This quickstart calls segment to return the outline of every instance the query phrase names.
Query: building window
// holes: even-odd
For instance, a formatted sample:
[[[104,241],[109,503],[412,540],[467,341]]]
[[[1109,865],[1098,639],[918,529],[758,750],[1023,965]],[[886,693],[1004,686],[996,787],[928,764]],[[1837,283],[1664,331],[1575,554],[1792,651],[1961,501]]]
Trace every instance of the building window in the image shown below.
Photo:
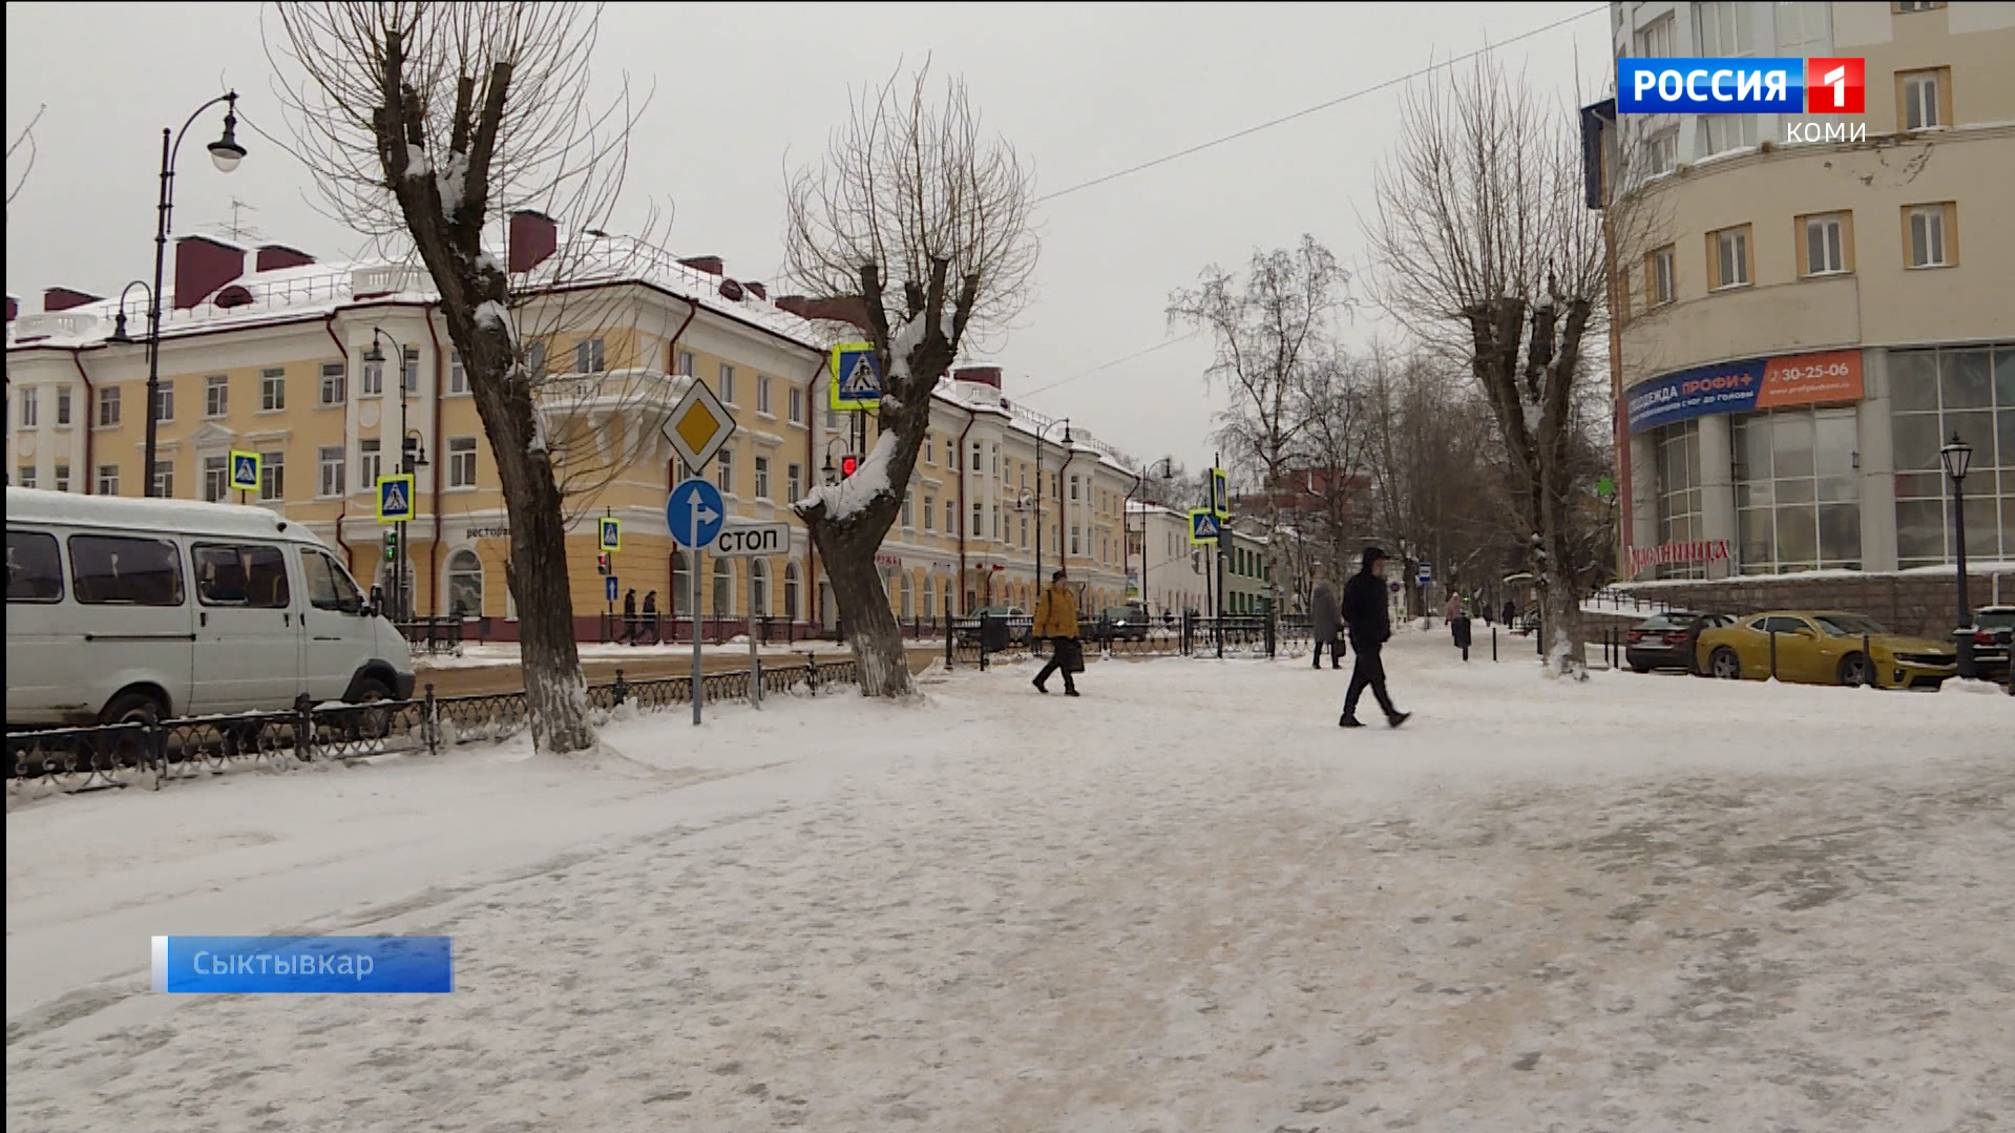
[[[723,446],[717,454],[715,474],[716,486],[723,495],[733,495],[733,475],[734,449],[730,446]]]
[[[18,466],[15,481],[17,486],[32,489],[38,487],[37,476],[37,467],[33,464],[23,464]]]
[[[156,461],[153,473],[153,485],[154,495],[159,498],[172,498],[174,493],[173,461]]]
[[[717,557],[713,566],[712,609],[712,616],[718,619],[724,619],[732,615],[734,607],[732,567],[725,557]]]
[[[1945,0],[1897,0],[1892,5],[1893,12],[1897,14],[1910,14],[1927,12],[1947,7]]]
[[[1024,549],[1028,548],[1029,544],[1029,519],[1025,516],[1020,519],[1019,526],[1019,544]]]
[[[767,618],[770,612],[769,589],[769,573],[767,561],[760,557],[750,559],[749,572],[749,615],[756,618]]]
[[[944,532],[949,536],[957,535],[956,513],[953,501],[948,499],[944,506]]]
[[[1753,115],[1705,115],[1700,118],[1701,154],[1706,155],[1716,154],[1744,147],[1755,147],[1758,143],[1758,118]]]
[[[1740,567],[1745,574],[1784,573],[1824,568],[1861,568],[1859,492],[1854,467],[1858,444],[1857,411],[1854,407],[1759,412],[1734,422],[1735,475]]]
[[[978,442],[973,442],[971,453],[971,471],[980,473],[983,469],[983,459],[984,447]]]
[[[156,421],[162,422],[171,421],[174,416],[174,390],[171,381],[163,379],[157,389],[153,407],[153,416]]]
[[[39,390],[32,387],[23,389],[21,398],[19,428],[33,428],[39,424]]]
[[[1905,129],[1911,131],[1941,127],[1949,124],[1952,118],[1950,68],[1935,68],[1896,73],[1900,103],[1898,119]]]
[[[787,562],[784,571],[783,585],[784,589],[784,615],[787,620],[795,622],[799,618],[800,602],[800,580],[798,568],[795,562]]]
[[[205,394],[205,415],[212,418],[225,417],[228,413],[228,397],[229,389],[227,376],[211,376],[206,379]]]
[[[983,504],[976,501],[971,506],[971,523],[968,532],[976,540],[984,530]]]
[[[285,456],[284,452],[265,452],[261,454],[260,493],[263,500],[283,500],[285,496],[284,462]]]
[[[70,389],[66,387],[58,387],[56,401],[56,425],[65,426],[71,424],[72,410],[72,397]]]
[[[756,379],[757,405],[757,412],[766,415],[773,415],[771,396],[771,380],[769,376],[759,374]]]
[[[718,373],[718,384],[717,393],[722,401],[729,404],[734,404],[736,400],[735,393],[735,372],[733,366],[724,363],[719,366]]]
[[[1746,18],[1749,5],[1728,0],[1712,0],[1695,5],[1696,41],[1701,56],[1719,57],[1748,55],[1752,49],[1752,32]]]
[[[1069,480],[1070,494],[1070,498],[1072,502],[1077,502],[1080,497],[1080,490],[1079,477],[1073,476]]]
[[[360,466],[359,485],[360,489],[374,490],[382,476],[380,439],[360,439],[359,446]]]
[[[787,466],[786,501],[793,503],[802,498],[802,466],[796,463],[792,463]]]
[[[672,553],[671,593],[668,609],[673,618],[692,615],[693,597],[691,590],[692,582],[690,562],[687,552],[675,549]]]
[[[1957,241],[1956,202],[1904,206],[1906,260],[1909,268],[1930,268],[1951,266],[1957,263]]]
[[[955,442],[951,437],[945,437],[945,468],[950,469],[956,469]]]
[[[98,392],[97,423],[100,427],[118,426],[121,420],[121,389],[116,386],[109,386]]]
[[[484,574],[479,556],[473,550],[463,549],[455,552],[448,561],[446,577],[450,616],[457,618],[481,617],[484,609]]]
[[[913,498],[906,493],[901,504],[901,526],[906,529],[914,528],[914,513]]]
[[[115,464],[99,465],[97,472],[97,483],[96,490],[97,494],[105,496],[118,496],[120,487],[120,473],[119,466]]]
[[[580,341],[575,347],[575,372],[589,374],[605,372],[605,340],[601,338],[594,338]]]
[[[71,466],[67,463],[59,463],[54,466],[54,490],[61,492],[69,492],[71,484]]]
[[[769,458],[765,456],[756,456],[754,460],[754,493],[756,498],[766,500],[770,498],[769,485]]]
[[[1070,553],[1074,555],[1081,553],[1080,528],[1076,525],[1072,525],[1070,529]]]
[[[476,486],[477,474],[477,441],[475,437],[457,437],[449,439],[448,447],[449,477],[449,488],[467,488]]]
[[[525,350],[524,368],[535,379],[546,377],[546,365],[547,347],[545,341],[532,342]]]
[[[1692,420],[1659,429],[1656,435],[1656,481],[1658,530],[1660,544],[1698,540],[1704,537],[1698,420]],[[1657,578],[1705,577],[1705,564],[1666,564],[1657,569]]]
[[[796,386],[790,386],[788,395],[789,411],[789,421],[793,424],[804,424],[804,391]]]
[[[926,495],[923,501],[923,524],[925,532],[934,531],[936,526],[935,517],[935,497]]]
[[[285,369],[265,369],[261,375],[261,412],[281,411],[285,409]]]
[[[1799,252],[1801,275],[1807,277],[1844,273],[1852,270],[1852,213],[1840,212],[1804,216],[1797,219],[1801,238]]]
[[[210,502],[218,502],[225,498],[229,485],[227,467],[227,458],[223,456],[206,456],[202,463],[203,489],[203,500]]]
[[[1635,56],[1642,58],[1660,58],[1671,57],[1674,53],[1674,34],[1675,22],[1673,14],[1668,12],[1634,34]]]
[[[1751,282],[1750,225],[1744,225],[1707,233],[1710,287],[1714,290],[1746,286]]]
[[[1890,395],[1899,564],[1903,568],[1950,563],[1953,550],[1950,483],[1941,468],[1939,450],[1955,432],[1974,451],[1965,485],[1965,528],[1969,556],[1979,561],[2015,558],[2015,342],[1988,348],[1892,351],[1887,356]]]
[[[933,466],[937,464],[935,453],[935,440],[927,435],[921,446],[923,456],[927,464]]]
[[[1777,53],[1783,56],[1810,57],[1831,55],[1829,19],[1831,4],[1823,0],[1780,0],[1774,5]]]
[[[345,494],[345,472],[346,462],[344,449],[340,446],[318,448],[318,479],[317,496],[323,498],[339,498]]]
[[[320,372],[319,389],[319,403],[324,406],[333,406],[343,404],[346,400],[346,369],[344,364],[340,362],[322,364]]]
[[[403,388],[409,394],[417,391],[419,368],[419,354],[416,347],[404,347],[401,356],[402,364],[401,371]]]
[[[458,351],[452,351],[450,356],[449,375],[449,394],[465,394],[469,392],[467,372]]]
[[[383,363],[366,361],[363,365],[360,374],[360,396],[381,396],[383,392]]]
[[[678,356],[678,374],[684,376],[691,376],[695,374],[695,361],[693,353],[688,351],[681,351]]]

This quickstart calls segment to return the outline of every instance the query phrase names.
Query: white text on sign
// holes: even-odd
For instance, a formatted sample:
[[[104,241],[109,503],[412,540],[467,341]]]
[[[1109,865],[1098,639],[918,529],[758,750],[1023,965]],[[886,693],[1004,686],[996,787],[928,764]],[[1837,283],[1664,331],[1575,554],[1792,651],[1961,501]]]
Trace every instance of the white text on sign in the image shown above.
[[[790,550],[790,525],[786,523],[723,526],[713,550],[719,556],[749,557],[785,554]]]

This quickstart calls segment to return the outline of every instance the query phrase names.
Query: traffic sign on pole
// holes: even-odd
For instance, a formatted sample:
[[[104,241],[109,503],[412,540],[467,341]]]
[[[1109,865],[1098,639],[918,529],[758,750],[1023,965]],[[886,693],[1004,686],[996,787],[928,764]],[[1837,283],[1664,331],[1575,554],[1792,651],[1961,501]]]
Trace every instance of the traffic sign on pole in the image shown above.
[[[620,551],[620,542],[621,520],[610,517],[602,517],[599,522],[599,548],[606,552]]]
[[[831,351],[830,407],[836,411],[858,411],[877,408],[881,400],[883,384],[880,362],[871,343],[856,342],[837,344]]]
[[[230,488],[237,490],[257,492],[260,488],[261,470],[261,455],[256,452],[233,450],[229,453],[231,474]]]
[[[1423,561],[1418,564],[1417,571],[1417,582],[1422,585],[1430,584],[1433,580],[1433,568],[1431,562]]]
[[[414,513],[414,488],[415,478],[413,474],[399,474],[380,478],[377,485],[378,507],[378,522],[383,523],[398,523],[410,521]]]
[[[619,588],[617,576],[610,575],[605,578],[605,598],[608,603],[615,603]]]
[[[1229,518],[1228,478],[1225,469],[1213,467],[1210,471],[1211,481],[1211,510],[1218,519]]]
[[[736,421],[708,386],[694,378],[668,418],[662,432],[689,468],[696,472],[703,468],[736,429]]]
[[[1218,543],[1221,527],[1221,520],[1210,508],[1193,509],[1189,512],[1190,524],[1190,543],[1195,546],[1214,545]]]
[[[775,522],[760,524],[740,524],[722,527],[713,549],[717,555],[732,557],[756,557],[789,553],[791,538],[791,529],[789,523]]]
[[[698,477],[684,480],[674,488],[667,502],[667,524],[672,537],[681,546],[693,549],[705,548],[713,544],[720,533],[725,519],[725,507],[722,495],[712,482]]]

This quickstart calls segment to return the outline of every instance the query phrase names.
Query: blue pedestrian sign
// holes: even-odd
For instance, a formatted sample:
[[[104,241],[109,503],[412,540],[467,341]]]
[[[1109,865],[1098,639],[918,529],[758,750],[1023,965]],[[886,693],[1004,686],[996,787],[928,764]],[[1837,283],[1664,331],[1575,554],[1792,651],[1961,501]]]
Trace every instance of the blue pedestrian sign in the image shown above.
[[[726,518],[723,496],[711,481],[695,477],[683,481],[674,488],[668,500],[666,512],[669,531],[677,544],[686,548],[702,549],[712,545],[719,534]]]
[[[612,604],[616,601],[618,592],[618,578],[613,575],[605,576],[605,597],[607,602]]]
[[[231,489],[247,491],[256,491],[260,490],[261,468],[261,456],[255,452],[232,450],[230,453]]]
[[[831,353],[830,407],[835,410],[853,411],[877,408],[881,399],[883,384],[879,360],[871,343],[856,343],[836,344]]]
[[[398,523],[410,521],[414,513],[414,476],[409,473],[382,477],[377,483],[378,507],[378,522],[383,523]]]
[[[1190,510],[1190,544],[1195,545],[1215,545],[1219,539],[1222,521],[1210,508]]]

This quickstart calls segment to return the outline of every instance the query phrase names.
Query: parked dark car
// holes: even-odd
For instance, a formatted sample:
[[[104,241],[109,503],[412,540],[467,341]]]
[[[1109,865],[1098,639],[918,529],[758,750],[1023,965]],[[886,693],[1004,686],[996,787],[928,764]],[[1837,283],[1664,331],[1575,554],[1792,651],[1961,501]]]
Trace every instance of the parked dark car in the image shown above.
[[[2015,649],[2015,605],[1990,605],[1976,610],[1974,614],[1975,636],[1973,646],[1974,661],[1981,677],[2002,683],[2010,681],[2011,655]]]
[[[1032,619],[1028,612],[1017,606],[1002,605],[983,608],[976,611],[958,630],[958,639],[960,644],[968,647],[977,645],[980,640],[980,626],[983,620],[989,618],[999,618],[1006,623],[1006,642],[1011,645],[1024,647],[1029,644],[1032,630]]]
[[[1119,606],[1105,609],[1096,621],[1087,627],[1089,639],[1096,641],[1146,641],[1152,620],[1142,608],[1133,606]]]
[[[1734,619],[1727,615],[1673,609],[1647,619],[1628,631],[1624,660],[1636,673],[1648,673],[1656,669],[1675,669],[1697,674],[1696,647],[1699,635],[1705,630],[1731,624]]]

